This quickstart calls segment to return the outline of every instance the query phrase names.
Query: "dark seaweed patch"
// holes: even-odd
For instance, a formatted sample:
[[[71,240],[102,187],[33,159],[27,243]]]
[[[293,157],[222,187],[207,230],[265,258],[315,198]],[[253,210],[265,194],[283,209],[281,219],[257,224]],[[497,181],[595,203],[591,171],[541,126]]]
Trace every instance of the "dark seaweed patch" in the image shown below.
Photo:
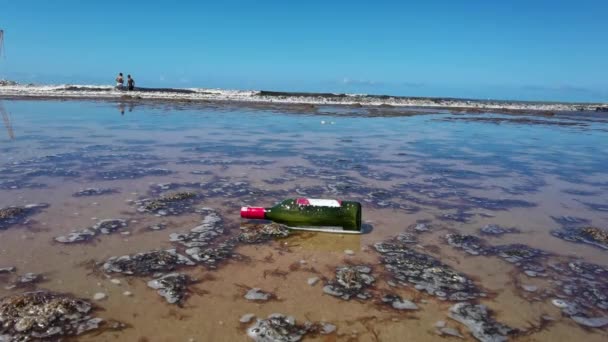
[[[440,215],[436,216],[439,220],[448,221],[453,221],[457,222],[466,223],[474,216],[473,214],[462,211],[458,211],[455,213],[444,213]]]
[[[135,202],[138,206],[137,210],[140,212],[146,212],[155,214],[160,216],[175,215],[180,215],[186,212],[192,212],[196,209],[193,206],[201,200],[201,196],[196,193],[190,192],[175,192],[177,193],[168,194],[155,198],[150,198],[139,200]]]
[[[417,290],[426,292],[441,299],[456,301],[460,301],[477,298],[485,296],[470,278],[457,272],[429,255],[420,253],[407,246],[407,244],[395,239],[377,243],[373,246],[381,256],[381,262],[395,280],[404,284],[413,284]]]
[[[476,305],[469,303],[458,303],[453,306],[450,309],[449,317],[459,322],[467,327],[475,338],[480,341],[495,342],[507,341],[508,340],[507,336],[517,333],[517,330],[497,322],[490,317],[490,312],[485,305]]]
[[[479,229],[479,233],[483,235],[492,236],[500,236],[506,234],[515,234],[520,233],[520,230],[514,227],[504,227],[494,224],[488,224],[483,227]]]
[[[599,228],[593,227],[564,227],[558,230],[554,230],[550,233],[554,236],[567,241],[589,244],[603,249],[608,249],[608,231]]]
[[[96,309],[87,301],[64,294],[42,291],[37,292],[29,292],[5,297],[0,300],[0,336],[8,338],[8,341],[53,340],[59,339],[63,336],[75,336],[100,328],[105,321],[100,318],[92,317],[91,313]]]
[[[368,266],[362,265],[357,266],[343,266],[336,268],[335,279],[334,279],[327,282],[323,289],[324,292],[330,295],[338,297],[345,300],[352,298],[362,299],[363,300],[371,298],[371,294],[367,290],[376,279],[370,274],[372,269]]]
[[[573,216],[561,216],[557,217],[555,216],[551,216],[552,219],[557,223],[563,226],[584,225],[589,224],[591,221],[587,219]]]
[[[117,169],[95,172],[93,179],[109,180],[128,179],[134,179],[141,178],[149,176],[164,176],[168,175],[173,172],[167,169],[157,168],[150,168],[134,166],[127,166],[121,169]]]
[[[512,208],[528,208],[536,206],[536,204],[527,201],[511,199],[493,199],[478,197],[467,197],[466,201],[477,207],[489,210],[508,210]]]
[[[0,189],[2,190],[6,190],[29,189],[38,189],[45,188],[48,186],[47,185],[40,183],[33,183],[25,180],[19,179],[16,179],[12,180],[0,180]]]
[[[168,250],[158,250],[117,257],[110,257],[103,265],[103,270],[108,273],[121,273],[129,275],[145,275],[152,274],[159,272],[171,271],[180,266],[189,265],[194,265],[194,263],[186,257],[179,254],[173,249]]]
[[[592,191],[587,191],[575,189],[565,189],[561,192],[568,194],[578,196],[594,196],[598,194],[598,192]]]
[[[82,189],[78,191],[71,196],[76,197],[83,197],[98,196],[110,194],[118,193],[118,190],[113,188],[85,188],[87,189]]]
[[[596,211],[604,212],[608,212],[608,204],[602,204],[586,202],[580,202],[589,208],[590,209]]]
[[[164,297],[169,304],[174,304],[181,305],[187,297],[189,293],[188,286],[194,282],[188,275],[180,273],[169,273],[171,274],[166,274],[151,280],[147,283],[148,287],[155,289],[160,296]]]
[[[273,240],[273,239],[284,238],[290,235],[289,229],[285,226],[280,224],[274,223],[270,223],[268,224],[247,224],[241,226],[241,230],[237,238],[239,242],[251,244],[257,243],[261,243]]]
[[[472,255],[482,255],[487,253],[487,247],[485,241],[484,241],[478,237],[470,235],[452,234],[446,234],[445,238],[448,244],[455,248],[461,249],[468,253]]]
[[[20,224],[24,224],[26,219],[30,216],[38,212],[40,209],[48,207],[48,204],[30,204],[25,206],[15,206],[3,208],[0,209],[0,230],[6,229],[14,225]]]

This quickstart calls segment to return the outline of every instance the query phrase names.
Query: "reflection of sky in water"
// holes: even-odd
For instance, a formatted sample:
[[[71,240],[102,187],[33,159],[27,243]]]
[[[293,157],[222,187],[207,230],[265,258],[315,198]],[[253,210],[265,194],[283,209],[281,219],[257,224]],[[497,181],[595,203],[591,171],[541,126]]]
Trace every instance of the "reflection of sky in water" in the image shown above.
[[[171,108],[79,102],[35,102],[18,101],[4,103],[12,116],[12,125],[18,140],[9,143],[3,135],[4,148],[28,140],[39,140],[54,144],[75,145],[112,136],[117,139],[114,143],[129,143],[128,138],[135,140],[155,139],[154,134],[159,134],[157,144],[168,144],[189,137],[191,141],[202,145],[214,141],[233,142],[225,148],[228,154],[240,148],[255,153],[248,146],[274,145],[277,155],[285,155],[281,150],[296,154],[299,148],[324,151],[340,148],[340,152],[364,150],[374,153],[393,152],[423,153],[423,156],[448,160],[460,160],[473,165],[491,165],[527,174],[539,166],[550,172],[574,175],[578,169],[586,173],[602,171],[608,166],[608,157],[604,146],[608,133],[594,128],[605,128],[606,124],[593,123],[594,129],[566,126],[527,124],[502,124],[462,121],[441,121],[447,114],[400,117],[361,117],[360,110],[353,110],[353,115],[346,114],[340,109],[333,109],[337,114],[331,116],[329,110],[321,116],[306,114],[280,114],[276,111],[250,110],[238,108],[219,110],[201,108],[172,110]],[[172,139],[162,138],[168,134]]]

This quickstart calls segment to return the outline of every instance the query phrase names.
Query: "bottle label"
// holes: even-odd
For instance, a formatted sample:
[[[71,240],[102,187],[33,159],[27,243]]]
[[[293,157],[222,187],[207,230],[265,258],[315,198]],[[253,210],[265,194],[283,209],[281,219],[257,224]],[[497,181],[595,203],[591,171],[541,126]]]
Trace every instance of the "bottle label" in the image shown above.
[[[321,199],[303,198],[299,198],[297,199],[296,200],[296,204],[301,205],[319,206],[324,207],[340,207],[342,202],[334,199]]]

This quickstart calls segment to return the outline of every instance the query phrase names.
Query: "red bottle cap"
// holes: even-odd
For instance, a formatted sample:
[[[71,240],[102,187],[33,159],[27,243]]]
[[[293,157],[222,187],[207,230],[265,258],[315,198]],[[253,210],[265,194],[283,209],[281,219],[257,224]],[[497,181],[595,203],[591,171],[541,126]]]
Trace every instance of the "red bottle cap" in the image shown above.
[[[242,207],[241,210],[241,216],[242,218],[255,219],[265,219],[265,208],[261,207]]]

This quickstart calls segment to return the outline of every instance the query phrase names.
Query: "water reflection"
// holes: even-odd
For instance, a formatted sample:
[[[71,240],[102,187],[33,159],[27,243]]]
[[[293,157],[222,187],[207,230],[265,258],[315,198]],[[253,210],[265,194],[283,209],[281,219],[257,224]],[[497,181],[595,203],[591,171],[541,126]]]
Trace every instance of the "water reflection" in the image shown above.
[[[122,116],[124,116],[126,109],[130,113],[132,112],[135,106],[132,102],[126,103],[120,102],[117,107]]]
[[[7,132],[7,135],[10,141],[15,139],[15,137],[12,125],[10,113],[6,110],[1,100],[0,102],[0,114],[2,117],[3,123]]]

